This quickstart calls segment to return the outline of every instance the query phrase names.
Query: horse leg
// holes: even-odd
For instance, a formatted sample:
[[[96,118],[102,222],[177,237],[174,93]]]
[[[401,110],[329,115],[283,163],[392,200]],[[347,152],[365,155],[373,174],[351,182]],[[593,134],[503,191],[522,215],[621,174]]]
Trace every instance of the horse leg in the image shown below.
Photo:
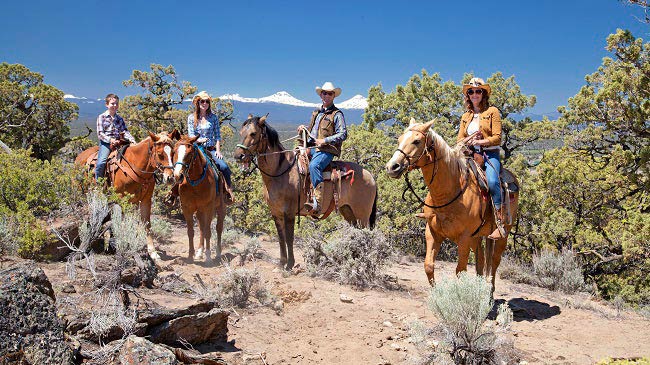
[[[194,237],[194,232],[193,225],[194,227],[193,213],[188,211],[186,212],[184,209],[183,214],[186,222],[187,228],[188,243],[189,247],[188,252],[188,259],[191,263],[194,259],[195,250],[193,241]]]
[[[505,238],[494,241],[494,247],[493,254],[491,258],[491,283],[492,285],[491,292],[493,295],[495,288],[495,284],[496,272],[501,260],[502,255],[506,248],[507,244],[507,239]]]
[[[286,270],[291,270],[295,263],[293,248],[294,236],[295,220],[295,216],[286,214],[284,218],[285,240],[288,253],[288,258],[286,266]]]
[[[275,223],[279,241],[280,249],[280,266],[284,266],[287,262],[287,253],[285,239],[285,230],[284,219],[281,217],[273,216],[274,223]]]
[[[151,218],[151,200],[146,201],[139,202],[140,218],[145,225],[147,236],[147,250],[151,259],[155,262],[161,260],[160,256],[156,250],[154,245],[153,238],[151,231],[150,216]]]
[[[221,205],[217,210],[216,235],[217,233],[216,250],[216,259],[217,263],[221,263],[221,239],[223,228],[225,216],[225,204],[221,204]]]
[[[456,269],[456,275],[463,271],[467,271],[467,265],[469,257],[470,249],[470,243],[465,239],[459,239],[458,244],[458,261]]]
[[[212,263],[210,242],[211,238],[211,219],[214,215],[213,212],[204,213],[201,222],[202,220],[201,229],[201,233],[202,243],[205,251],[206,263]]]
[[[435,272],[435,261],[438,253],[439,253],[442,241],[442,237],[435,235],[428,221],[425,229],[426,247],[426,253],[424,265],[425,272],[427,276],[429,282],[432,287],[435,283],[434,270]]]
[[[476,261],[476,274],[479,275],[484,276],[485,274],[484,268],[485,264],[485,250],[483,244],[483,237],[479,237],[478,240],[475,251]]]

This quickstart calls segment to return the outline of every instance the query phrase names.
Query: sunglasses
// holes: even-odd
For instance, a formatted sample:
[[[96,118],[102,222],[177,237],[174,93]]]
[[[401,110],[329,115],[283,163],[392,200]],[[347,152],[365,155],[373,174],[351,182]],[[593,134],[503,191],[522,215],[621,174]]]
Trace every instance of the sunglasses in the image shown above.
[[[333,95],[336,94],[332,91],[322,91],[321,94],[328,95]]]
[[[210,102],[209,100],[205,99],[204,100],[200,100],[200,103],[203,104],[209,104]]]
[[[470,89],[467,91],[467,95],[473,95],[475,93],[479,95],[481,95],[483,92],[483,90],[481,89],[476,90]]]

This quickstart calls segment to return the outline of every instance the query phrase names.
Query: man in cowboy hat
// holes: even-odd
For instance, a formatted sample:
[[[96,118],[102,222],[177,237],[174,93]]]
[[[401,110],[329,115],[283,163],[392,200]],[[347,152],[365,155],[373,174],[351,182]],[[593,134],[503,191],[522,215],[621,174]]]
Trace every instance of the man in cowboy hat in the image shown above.
[[[341,94],[341,88],[337,88],[330,82],[325,82],[323,86],[315,88],[316,92],[320,97],[322,101],[322,106],[312,112],[309,127],[301,124],[298,128],[298,134],[305,130],[308,134],[308,145],[313,146],[310,150],[312,157],[309,165],[310,177],[312,185],[314,189],[313,201],[305,203],[305,207],[310,210],[312,214],[319,214],[322,208],[323,180],[323,171],[329,164],[333,160],[334,156],[340,156],[342,143],[347,137],[347,130],[343,113],[334,104],[334,99]]]

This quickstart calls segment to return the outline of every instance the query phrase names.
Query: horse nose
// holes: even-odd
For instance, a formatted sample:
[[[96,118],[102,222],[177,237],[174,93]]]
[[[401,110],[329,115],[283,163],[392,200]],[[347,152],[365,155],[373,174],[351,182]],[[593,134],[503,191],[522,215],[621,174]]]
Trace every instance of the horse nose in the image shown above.
[[[386,169],[388,173],[392,173],[399,172],[400,168],[401,170],[401,165],[398,163],[394,163],[390,164],[391,163],[387,164]]]

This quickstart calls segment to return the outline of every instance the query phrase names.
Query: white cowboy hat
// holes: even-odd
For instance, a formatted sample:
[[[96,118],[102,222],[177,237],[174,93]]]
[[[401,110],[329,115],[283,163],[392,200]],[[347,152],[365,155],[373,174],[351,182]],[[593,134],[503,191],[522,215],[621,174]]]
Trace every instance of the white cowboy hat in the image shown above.
[[[333,84],[330,82],[325,82],[322,87],[318,87],[318,85],[315,89],[318,96],[319,95],[320,96],[322,91],[334,91],[334,96],[337,97],[341,94],[341,88],[335,88]]]
[[[487,85],[483,79],[477,77],[473,77],[469,82],[469,84],[467,84],[463,85],[463,94],[466,94],[468,89],[473,88],[479,88],[484,89],[487,93],[489,96],[491,93],[491,88],[488,83]]]
[[[194,104],[195,104],[199,101],[197,100],[209,100],[210,102],[212,101],[212,97],[205,91],[201,91],[201,92],[194,96],[192,102]]]

